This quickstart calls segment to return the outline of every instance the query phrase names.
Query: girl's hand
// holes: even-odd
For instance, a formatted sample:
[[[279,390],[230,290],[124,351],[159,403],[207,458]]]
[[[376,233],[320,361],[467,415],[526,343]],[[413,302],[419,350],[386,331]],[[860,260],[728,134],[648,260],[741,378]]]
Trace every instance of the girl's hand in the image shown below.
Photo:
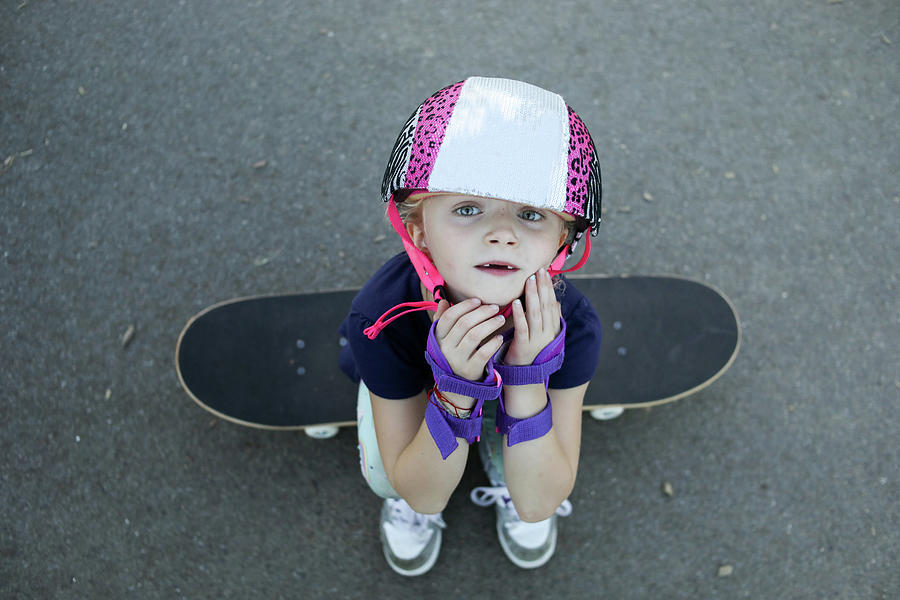
[[[473,381],[484,379],[487,362],[502,345],[502,336],[494,333],[505,323],[504,317],[498,314],[499,308],[495,305],[483,305],[478,298],[470,298],[451,307],[447,301],[442,300],[435,314],[438,323],[435,329],[435,336],[442,353],[457,376]]]
[[[531,365],[539,353],[558,336],[561,329],[561,307],[555,296],[552,280],[546,269],[542,269],[526,281],[525,290],[525,309],[519,299],[514,301],[512,312],[515,330],[514,337],[504,359],[505,364],[514,366]]]

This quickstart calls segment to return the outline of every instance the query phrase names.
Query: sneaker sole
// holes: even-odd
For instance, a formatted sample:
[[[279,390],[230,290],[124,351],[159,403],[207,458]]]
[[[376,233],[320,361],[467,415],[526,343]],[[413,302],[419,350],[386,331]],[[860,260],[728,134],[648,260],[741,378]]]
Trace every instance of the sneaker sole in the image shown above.
[[[496,527],[499,541],[505,554],[510,561],[517,566],[524,569],[533,569],[538,568],[546,564],[554,555],[557,543],[557,536],[558,532],[555,529],[551,537],[550,545],[546,553],[537,559],[530,561],[523,560],[515,556],[508,545],[502,532],[502,526],[498,520]]]
[[[384,556],[389,567],[395,572],[403,576],[409,577],[413,577],[421,575],[429,571],[434,565],[438,558],[442,541],[442,535],[440,530],[435,530],[435,535],[438,537],[433,551],[426,562],[415,569],[409,570],[404,569],[393,562],[384,542],[382,546]]]

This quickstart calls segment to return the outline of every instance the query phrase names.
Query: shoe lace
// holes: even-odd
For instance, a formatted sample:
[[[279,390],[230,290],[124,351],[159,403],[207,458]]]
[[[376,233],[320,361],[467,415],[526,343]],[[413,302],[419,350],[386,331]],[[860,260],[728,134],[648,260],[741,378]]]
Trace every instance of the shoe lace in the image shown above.
[[[496,504],[507,511],[512,520],[520,520],[511,500],[507,486],[480,486],[473,489],[470,494],[471,501],[476,505],[486,507],[492,504]],[[569,516],[572,511],[572,503],[566,498],[555,511],[557,515],[564,517]]]
[[[427,530],[431,524],[444,529],[446,526],[441,513],[435,514],[424,514],[416,512],[409,506],[407,502],[401,499],[390,499],[390,522],[395,525],[402,525],[412,531],[423,530]]]

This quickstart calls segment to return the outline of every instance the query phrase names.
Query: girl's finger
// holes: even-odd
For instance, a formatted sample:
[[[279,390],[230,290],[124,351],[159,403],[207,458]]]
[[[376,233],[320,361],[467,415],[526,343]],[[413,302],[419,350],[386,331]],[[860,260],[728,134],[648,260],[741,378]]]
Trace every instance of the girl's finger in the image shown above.
[[[480,305],[480,301],[476,298],[470,298],[448,308],[443,311],[435,331],[438,340],[443,340],[454,327],[459,319]]]
[[[457,347],[464,352],[466,356],[473,357],[488,337],[502,326],[506,318],[499,314],[497,314],[469,329]]]
[[[520,299],[517,299],[513,301],[512,312],[514,327],[514,337],[518,340],[529,340],[529,328],[525,312]]]
[[[541,283],[540,290],[542,318],[544,327],[554,328],[556,326],[555,322],[558,321],[558,317],[555,318],[555,310],[557,302],[552,280],[548,272],[542,268],[540,275]]]
[[[446,341],[454,346],[460,346],[467,337],[472,329],[490,319],[498,313],[499,309],[498,305],[480,305],[459,317],[445,337]],[[479,344],[489,332],[482,335],[477,341]]]
[[[526,290],[525,297],[526,303],[525,307],[528,320],[529,332],[539,332],[542,328],[541,302],[537,274],[531,276],[526,284]]]
[[[496,335],[484,343],[475,353],[472,358],[472,360],[484,365],[486,365],[488,360],[499,350],[503,342],[503,335]]]

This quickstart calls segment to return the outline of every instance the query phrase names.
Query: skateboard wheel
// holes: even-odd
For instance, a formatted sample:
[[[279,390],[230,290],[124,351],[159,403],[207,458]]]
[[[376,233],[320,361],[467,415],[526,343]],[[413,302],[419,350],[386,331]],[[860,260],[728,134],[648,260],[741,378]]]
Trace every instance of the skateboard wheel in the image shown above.
[[[333,437],[338,434],[339,428],[336,426],[322,426],[320,427],[308,427],[304,429],[305,433],[310,437],[317,439],[327,439]]]
[[[599,408],[591,410],[590,413],[591,417],[597,420],[610,420],[619,417],[624,411],[624,407],[608,407],[604,408]]]

